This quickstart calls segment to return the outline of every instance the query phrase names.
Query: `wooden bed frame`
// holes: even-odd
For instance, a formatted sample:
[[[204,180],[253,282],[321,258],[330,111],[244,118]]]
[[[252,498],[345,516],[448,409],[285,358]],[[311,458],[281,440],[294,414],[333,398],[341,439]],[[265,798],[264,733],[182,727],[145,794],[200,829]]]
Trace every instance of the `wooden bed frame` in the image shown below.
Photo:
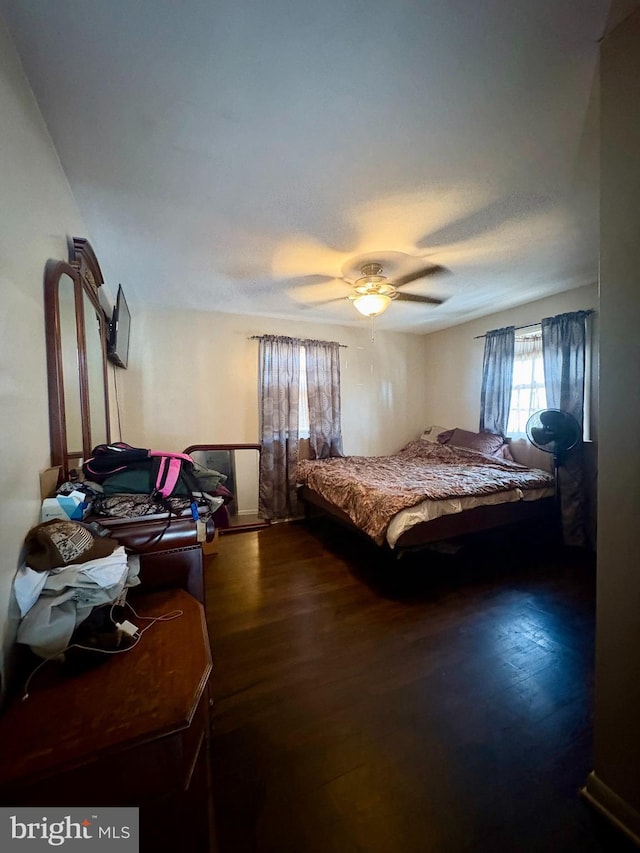
[[[556,504],[553,496],[537,500],[509,502],[476,507],[455,514],[445,515],[433,520],[419,523],[402,534],[393,549],[386,542],[382,546],[398,556],[405,552],[418,549],[434,543],[513,524],[541,522],[554,524],[556,516]],[[306,486],[299,486],[298,496],[305,506],[305,518],[311,518],[319,510],[373,542],[373,540],[359,529],[343,511]]]

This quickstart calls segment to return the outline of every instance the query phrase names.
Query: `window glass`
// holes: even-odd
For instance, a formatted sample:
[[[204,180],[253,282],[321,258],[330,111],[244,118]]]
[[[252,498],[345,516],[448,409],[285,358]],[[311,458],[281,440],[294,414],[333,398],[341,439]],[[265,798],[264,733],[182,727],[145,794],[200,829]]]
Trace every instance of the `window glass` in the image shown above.
[[[511,404],[507,428],[507,434],[514,437],[521,437],[526,435],[526,424],[531,414],[547,407],[545,389],[541,331],[539,330],[516,336],[515,345],[513,378]]]
[[[299,436],[302,440],[310,438],[309,427],[309,412],[307,386],[305,347],[301,345],[300,350],[300,370],[299,393]]]

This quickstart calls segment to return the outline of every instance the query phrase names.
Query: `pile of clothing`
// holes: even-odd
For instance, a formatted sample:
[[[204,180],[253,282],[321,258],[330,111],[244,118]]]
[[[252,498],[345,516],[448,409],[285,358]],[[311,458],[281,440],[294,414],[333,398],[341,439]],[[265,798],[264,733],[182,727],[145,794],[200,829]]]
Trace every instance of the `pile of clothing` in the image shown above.
[[[123,602],[127,588],[139,585],[139,556],[127,555],[124,548],[102,528],[76,521],[55,519],[37,525],[29,531],[25,539],[24,562],[20,567],[14,581],[14,590],[22,619],[18,627],[17,642],[29,646],[34,653],[43,658],[53,657],[64,652],[71,643],[76,629],[89,618],[97,607]]]
[[[165,458],[180,464],[180,473],[169,488],[159,490],[158,483],[166,469],[162,464],[163,457],[156,452],[134,447],[122,442],[109,445],[100,445],[92,450],[92,457],[83,464],[82,478],[64,483],[57,489],[56,498],[44,502],[52,505],[46,509],[60,517],[84,518],[89,514],[99,517],[136,518],[158,515],[178,516],[191,513],[195,520],[211,515],[217,527],[228,527],[228,516],[225,508],[233,499],[231,492],[224,486],[227,476],[221,472],[204,467],[184,454],[173,454]],[[69,511],[68,506],[73,499],[75,503],[73,516]]]
[[[153,494],[153,490],[148,469],[137,469],[131,466],[106,478],[100,483],[85,480],[84,487],[92,491],[91,513],[96,516],[132,518],[160,514],[166,514],[168,510],[175,515],[179,515],[190,510],[193,500],[197,503],[200,516],[211,514],[217,527],[224,526],[222,514],[215,515],[234,497],[223,484],[227,475],[203,467],[193,462],[193,470],[194,481],[199,485],[199,490],[189,489],[186,485],[179,483],[170,497],[165,498],[160,502]]]

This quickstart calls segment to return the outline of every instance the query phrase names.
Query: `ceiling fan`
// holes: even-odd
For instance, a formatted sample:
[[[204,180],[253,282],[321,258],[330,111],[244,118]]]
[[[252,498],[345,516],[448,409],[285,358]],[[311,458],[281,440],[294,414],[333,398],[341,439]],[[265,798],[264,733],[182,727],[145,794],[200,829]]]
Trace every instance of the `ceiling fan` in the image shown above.
[[[435,305],[443,304],[444,299],[428,296],[401,292],[399,288],[419,279],[432,275],[446,272],[445,268],[439,265],[429,265],[395,278],[392,283],[383,273],[383,266],[375,260],[361,264],[360,269],[360,276],[355,281],[351,281],[345,276],[344,280],[351,286],[354,292],[347,297],[358,311],[365,316],[372,318],[385,312],[393,300]]]

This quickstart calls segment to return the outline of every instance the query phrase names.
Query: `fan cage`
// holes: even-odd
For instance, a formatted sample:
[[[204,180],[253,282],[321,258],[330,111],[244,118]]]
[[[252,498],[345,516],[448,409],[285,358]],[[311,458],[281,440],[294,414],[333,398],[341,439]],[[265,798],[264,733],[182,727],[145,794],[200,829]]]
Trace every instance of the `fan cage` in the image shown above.
[[[580,424],[572,414],[559,409],[547,408],[534,413],[530,417],[526,426],[527,437],[533,446],[545,452],[551,453],[556,457],[567,452],[575,447],[580,441],[581,435]]]

